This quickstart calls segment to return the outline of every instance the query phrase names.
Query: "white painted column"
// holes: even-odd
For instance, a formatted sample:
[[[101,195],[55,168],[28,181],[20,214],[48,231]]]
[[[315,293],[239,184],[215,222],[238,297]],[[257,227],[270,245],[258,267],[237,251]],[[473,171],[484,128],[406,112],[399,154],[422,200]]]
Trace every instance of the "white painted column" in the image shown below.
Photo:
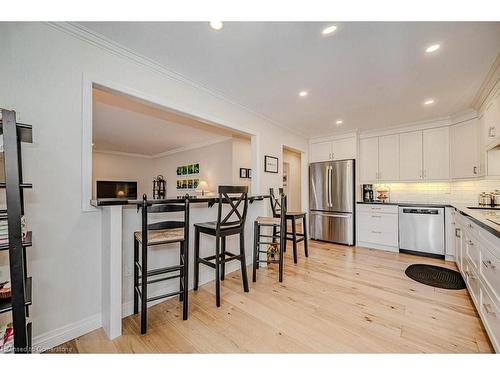
[[[122,206],[117,205],[115,206],[106,206],[101,208],[102,212],[102,325],[109,339],[113,339],[121,335],[122,307],[122,220]]]

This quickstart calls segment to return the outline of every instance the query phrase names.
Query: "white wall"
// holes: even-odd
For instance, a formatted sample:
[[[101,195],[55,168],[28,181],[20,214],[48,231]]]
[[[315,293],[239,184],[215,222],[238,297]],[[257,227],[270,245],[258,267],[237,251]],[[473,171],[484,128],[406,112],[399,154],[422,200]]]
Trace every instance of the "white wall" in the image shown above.
[[[240,178],[240,168],[252,169],[251,144],[250,140],[234,137],[232,145],[232,167],[233,183],[237,185],[245,185],[250,187],[251,183],[251,179],[245,178]]]
[[[33,124],[34,144],[26,147],[24,162],[24,179],[34,183],[34,189],[26,194],[26,215],[34,236],[34,245],[28,252],[28,268],[34,282],[32,315],[35,343],[45,345],[58,343],[80,335],[100,325],[101,302],[101,211],[97,210],[82,212],[82,150],[91,153],[91,140],[83,142],[87,129],[83,129],[82,124],[88,124],[88,116],[82,103],[88,103],[92,91],[85,87],[86,78],[98,83],[119,86],[130,94],[149,98],[154,103],[254,135],[256,155],[253,165],[255,182],[259,191],[264,193],[269,186],[280,185],[281,175],[262,173],[264,155],[281,156],[281,143],[307,153],[307,142],[305,138],[280,128],[264,118],[198,85],[126,51],[118,49],[72,27],[62,29],[53,25],[38,23],[0,23],[0,40],[3,56],[0,63],[0,106],[17,110],[21,122]],[[252,216],[264,209],[254,205]],[[7,267],[6,259],[1,259],[3,268]],[[247,235],[247,243],[251,246],[251,235]]]
[[[137,181],[137,196],[141,197],[145,192],[149,197],[152,193],[152,177],[157,175],[153,169],[153,160],[151,159],[129,155],[121,155],[104,152],[94,151],[92,155],[93,157],[92,163],[93,167],[92,169],[93,193],[92,195],[95,199],[95,193],[96,181],[101,180],[128,181]]]
[[[196,178],[202,179],[208,182],[210,192],[217,192],[218,185],[231,185],[233,181],[232,176],[233,153],[232,138],[227,140],[191,150],[183,151],[179,152],[159,158],[153,159],[153,170],[155,175],[161,174],[167,179],[167,196],[174,196],[183,195],[187,192],[192,195],[196,193],[195,190],[176,190],[176,180]],[[185,176],[176,176],[176,167],[195,163],[200,163],[200,171],[199,175]]]

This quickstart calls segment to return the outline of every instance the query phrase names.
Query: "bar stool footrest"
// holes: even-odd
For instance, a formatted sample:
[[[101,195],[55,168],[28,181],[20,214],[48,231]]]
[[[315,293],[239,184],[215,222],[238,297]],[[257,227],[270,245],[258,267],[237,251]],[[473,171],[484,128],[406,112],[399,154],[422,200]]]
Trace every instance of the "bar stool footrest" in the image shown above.
[[[175,291],[177,292],[173,292],[157,296],[151,297],[147,299],[147,302],[151,302],[157,300],[174,296],[179,295],[183,293],[183,291]]]

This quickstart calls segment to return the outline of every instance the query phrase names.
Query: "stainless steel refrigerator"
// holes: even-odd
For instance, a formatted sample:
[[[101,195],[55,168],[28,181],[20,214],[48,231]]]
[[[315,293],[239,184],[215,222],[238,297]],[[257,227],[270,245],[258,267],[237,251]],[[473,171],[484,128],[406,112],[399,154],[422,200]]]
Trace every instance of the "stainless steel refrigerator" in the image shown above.
[[[309,167],[310,188],[309,192],[310,196],[309,202],[310,214],[310,237],[314,239],[350,245],[354,245],[354,224],[355,192],[354,188],[355,184],[355,165],[354,160],[343,160],[338,161],[311,163]]]

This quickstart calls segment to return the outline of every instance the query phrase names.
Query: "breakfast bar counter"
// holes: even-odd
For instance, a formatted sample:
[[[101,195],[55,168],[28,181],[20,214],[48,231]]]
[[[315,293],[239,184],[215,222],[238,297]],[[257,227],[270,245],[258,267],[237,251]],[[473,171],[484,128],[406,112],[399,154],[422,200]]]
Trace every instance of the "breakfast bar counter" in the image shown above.
[[[124,285],[124,281],[127,277],[126,271],[130,268],[127,264],[131,262],[131,256],[133,231],[138,229],[140,215],[135,208],[143,204],[143,199],[97,199],[90,201],[91,205],[99,209],[102,213],[101,219],[102,257],[102,325],[108,337],[112,339],[121,335],[122,327],[122,318],[130,313],[126,312],[127,301],[122,298],[127,299],[127,289],[128,285]],[[183,203],[187,197],[190,204],[190,210],[196,214],[191,216],[192,224],[214,217],[215,213],[212,208],[219,200],[219,195],[206,195],[204,196],[185,196],[167,197],[163,199],[147,199],[148,205],[175,203]],[[252,208],[253,214],[249,215],[247,222],[253,222],[252,216],[258,216],[264,213],[266,205],[260,204]],[[248,197],[249,203],[264,201],[270,195],[254,195]],[[251,231],[246,238],[251,238]],[[252,248],[250,243],[247,248]]]

